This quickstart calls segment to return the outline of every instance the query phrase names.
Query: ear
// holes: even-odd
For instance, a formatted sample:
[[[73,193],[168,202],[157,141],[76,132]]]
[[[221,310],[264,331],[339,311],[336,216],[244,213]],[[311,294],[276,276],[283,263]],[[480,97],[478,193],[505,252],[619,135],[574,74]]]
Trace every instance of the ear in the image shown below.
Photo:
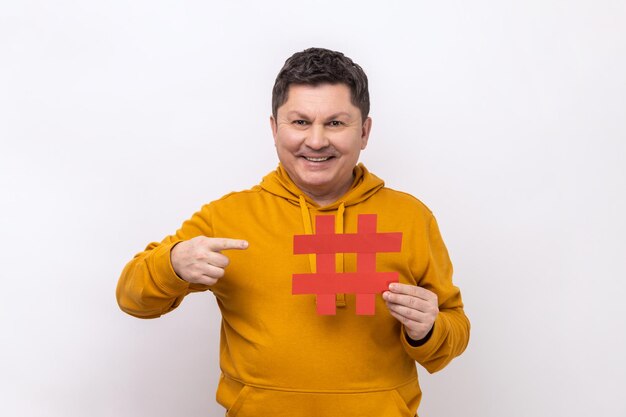
[[[361,150],[365,149],[367,145],[372,125],[372,121],[371,117],[367,117],[365,121],[363,122],[361,136]]]
[[[269,119],[273,137],[274,138],[274,142],[276,145],[277,127],[277,122],[273,115],[272,116],[271,114]]]

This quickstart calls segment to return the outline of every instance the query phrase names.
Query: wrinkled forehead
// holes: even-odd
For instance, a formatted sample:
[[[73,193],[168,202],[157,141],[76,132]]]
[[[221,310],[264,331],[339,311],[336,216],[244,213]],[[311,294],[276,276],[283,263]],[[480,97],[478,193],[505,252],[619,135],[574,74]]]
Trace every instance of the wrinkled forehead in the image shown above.
[[[326,83],[316,85],[306,84],[291,84],[288,89],[285,102],[278,109],[279,114],[284,115],[293,113],[326,115],[330,114],[343,113],[350,116],[360,116],[360,109],[353,104],[349,86],[343,83],[334,84]]]

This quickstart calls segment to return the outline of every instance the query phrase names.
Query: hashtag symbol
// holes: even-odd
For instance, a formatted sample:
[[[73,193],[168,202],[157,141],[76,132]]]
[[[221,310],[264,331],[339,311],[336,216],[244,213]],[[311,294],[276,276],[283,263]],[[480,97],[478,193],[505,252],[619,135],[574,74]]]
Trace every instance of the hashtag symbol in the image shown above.
[[[360,214],[358,218],[357,234],[335,234],[335,215],[324,215],[316,216],[316,235],[294,235],[294,254],[316,254],[316,273],[306,274],[293,274],[292,287],[292,294],[315,294],[317,301],[317,313],[323,315],[336,315],[335,298],[336,293],[356,293],[356,315],[373,315],[375,311],[375,294],[385,291],[390,283],[398,281],[398,272],[376,272],[376,254],[382,252],[399,252],[401,248],[402,232],[376,233],[377,214]],[[357,271],[340,273],[335,272],[335,253],[357,253]]]

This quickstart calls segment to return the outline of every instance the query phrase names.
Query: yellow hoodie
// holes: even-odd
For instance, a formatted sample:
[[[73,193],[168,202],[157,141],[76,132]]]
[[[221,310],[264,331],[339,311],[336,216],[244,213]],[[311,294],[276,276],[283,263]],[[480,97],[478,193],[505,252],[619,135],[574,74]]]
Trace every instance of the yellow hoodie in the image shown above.
[[[214,293],[222,315],[220,350],[221,377],[217,391],[217,401],[226,408],[229,417],[266,416],[312,417],[329,416],[415,416],[421,397],[415,360],[430,372],[438,371],[464,350],[469,340],[469,322],[464,313],[460,290],[452,284],[452,267],[435,219],[426,206],[412,196],[388,188],[362,165],[357,165],[352,187],[340,200],[330,206],[319,207],[298,189],[281,166],[250,190],[232,193],[204,206],[173,235],[137,254],[124,268],[117,287],[117,299],[122,310],[136,317],[155,318],[176,308],[188,293],[209,289]],[[402,252],[377,254],[377,271],[398,271],[400,282],[424,287],[438,294],[440,310],[429,339],[415,348],[407,342],[401,324],[390,315],[380,295],[376,296],[376,314],[372,316],[355,315],[355,294],[337,294],[337,315],[317,315],[314,295],[292,295],[292,274],[314,272],[316,255],[293,255],[293,235],[313,233],[317,214],[335,214],[337,233],[356,233],[358,214],[377,214],[377,232],[402,232]],[[230,263],[223,278],[211,287],[188,283],[177,276],[171,266],[170,250],[177,243],[200,235],[244,239],[249,242],[248,250],[228,252]],[[337,271],[356,272],[356,254],[337,255]]]

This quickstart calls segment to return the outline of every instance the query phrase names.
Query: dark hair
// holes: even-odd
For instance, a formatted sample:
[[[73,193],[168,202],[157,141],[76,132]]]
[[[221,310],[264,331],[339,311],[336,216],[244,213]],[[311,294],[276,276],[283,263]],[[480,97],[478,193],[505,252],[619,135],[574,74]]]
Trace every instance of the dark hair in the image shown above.
[[[293,84],[309,85],[316,86],[322,84],[345,84],[351,89],[351,103],[360,109],[362,120],[366,119],[369,113],[370,107],[367,77],[362,68],[347,57],[343,53],[322,48],[310,48],[296,53],[286,60],[284,65],[278,74],[272,91],[272,115],[276,118],[278,108],[287,101],[289,86]]]

